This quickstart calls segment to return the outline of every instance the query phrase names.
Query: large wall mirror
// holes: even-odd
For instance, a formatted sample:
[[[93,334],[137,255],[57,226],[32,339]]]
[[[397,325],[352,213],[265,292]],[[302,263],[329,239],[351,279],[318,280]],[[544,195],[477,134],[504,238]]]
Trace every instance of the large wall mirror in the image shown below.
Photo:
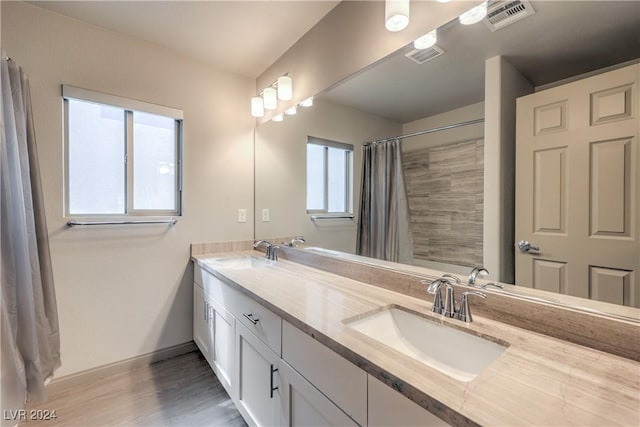
[[[518,96],[532,94],[615,69],[636,65],[640,56],[640,2],[529,1],[522,4],[519,17],[506,25],[483,23],[462,26],[457,19],[437,29],[436,46],[418,52],[410,45],[316,96],[312,107],[298,107],[297,113],[279,122],[270,121],[257,127],[255,135],[255,238],[302,235],[308,240],[306,245],[355,254],[358,221],[364,144],[381,138],[430,131],[401,141],[409,236],[400,262],[465,275],[473,266],[486,263],[487,216],[493,217],[486,204],[494,195],[484,182],[487,151],[485,109],[501,92],[484,93],[491,85],[484,71],[497,56],[520,81]],[[633,307],[640,305],[640,256],[638,252],[638,202],[640,186],[638,164],[638,70],[631,88],[609,98],[612,103],[621,96],[630,109],[635,130],[613,148],[604,150],[602,158],[622,153],[622,196],[608,199],[627,207],[626,234],[618,239],[632,242],[623,251],[634,251],[631,267],[597,266],[578,278],[568,275],[561,261],[541,256],[530,274],[536,274],[540,289]],[[501,281],[518,284],[516,260],[523,253],[513,246],[520,239],[516,230],[518,206],[523,197],[540,197],[540,193],[523,191],[516,194],[508,217],[501,217],[499,227],[512,239],[500,245],[508,260]],[[551,166],[564,162],[562,156],[542,155],[532,159],[513,159],[512,170],[502,173],[500,186],[516,189],[516,178],[525,168],[514,170],[516,165],[535,163],[549,168],[535,172],[544,187],[558,171]],[[515,134],[516,102],[513,98],[509,122],[500,125]],[[324,147],[317,141],[326,141],[324,155],[311,155],[309,150]],[[308,172],[314,170],[316,190],[308,182]],[[534,107],[541,118],[552,111]],[[533,245],[547,242],[542,231],[539,243],[529,236]],[[609,295],[603,287],[608,283],[617,290]],[[598,295],[592,287],[598,279],[601,287]],[[317,156],[324,157],[324,164],[312,163]],[[314,190],[316,209],[309,209]],[[549,206],[547,217],[552,221],[553,207]],[[344,151],[353,146],[352,154],[345,156]],[[606,136],[598,135],[597,141],[608,140]],[[563,248],[567,253],[581,248]],[[635,311],[629,311],[631,317],[639,317]]]

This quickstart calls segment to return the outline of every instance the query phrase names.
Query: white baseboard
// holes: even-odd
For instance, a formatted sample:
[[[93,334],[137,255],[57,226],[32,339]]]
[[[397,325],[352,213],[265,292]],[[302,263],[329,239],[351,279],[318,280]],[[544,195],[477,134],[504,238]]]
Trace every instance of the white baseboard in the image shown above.
[[[150,365],[155,362],[171,358],[197,350],[195,343],[192,341],[185,343],[137,356],[120,361],[53,379],[47,387],[48,393],[59,393],[77,385],[105,378],[115,374]]]

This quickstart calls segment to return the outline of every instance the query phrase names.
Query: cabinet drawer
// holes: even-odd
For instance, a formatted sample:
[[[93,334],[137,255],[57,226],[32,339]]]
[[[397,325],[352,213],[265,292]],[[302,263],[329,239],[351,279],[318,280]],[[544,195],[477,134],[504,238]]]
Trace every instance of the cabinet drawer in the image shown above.
[[[223,307],[235,315],[233,307],[234,303],[238,300],[238,296],[240,292],[197,265],[196,264],[194,272],[194,281],[202,286],[207,297],[214,300]],[[196,278],[201,281],[202,282],[197,282]]]
[[[363,426],[367,424],[367,374],[356,366],[287,322],[283,320],[282,333],[282,358],[347,414],[359,424]]]
[[[281,331],[281,318],[260,304],[244,294],[237,292],[236,296],[236,301],[233,305],[235,308],[236,312],[232,312],[236,318],[250,330],[255,335],[272,349],[276,354],[280,355],[282,338]]]

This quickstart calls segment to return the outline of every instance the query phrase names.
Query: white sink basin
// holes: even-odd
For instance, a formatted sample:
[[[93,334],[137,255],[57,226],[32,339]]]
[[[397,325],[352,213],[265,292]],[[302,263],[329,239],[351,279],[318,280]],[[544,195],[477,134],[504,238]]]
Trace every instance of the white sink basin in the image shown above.
[[[256,268],[274,265],[274,261],[268,260],[264,258],[258,258],[251,256],[239,256],[241,257],[223,258],[211,258],[202,260],[202,262],[215,268],[235,269],[233,270]]]
[[[506,350],[506,346],[438,323],[434,321],[398,308],[388,308],[356,319],[347,321],[346,325],[376,340],[457,380],[465,382],[471,381]]]

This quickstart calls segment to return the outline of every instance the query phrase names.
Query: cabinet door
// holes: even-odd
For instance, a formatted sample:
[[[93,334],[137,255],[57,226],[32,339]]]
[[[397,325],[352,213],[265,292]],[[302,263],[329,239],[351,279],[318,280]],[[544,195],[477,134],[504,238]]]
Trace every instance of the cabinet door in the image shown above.
[[[384,426],[388,427],[395,426],[410,426],[439,427],[450,426],[446,422],[442,420],[375,378],[368,374],[368,426]]]
[[[236,337],[235,342],[236,348],[235,359],[236,357],[235,375],[234,400],[239,411],[250,426],[278,426],[280,422],[280,392],[279,385],[280,381],[278,372],[279,364],[279,356],[251,332],[240,322],[236,322]]]
[[[281,360],[279,370],[281,382],[282,397],[281,418],[283,426],[358,426],[358,424],[350,418],[309,382],[285,362]]]
[[[193,320],[193,337],[194,341],[199,348],[201,352],[209,362],[211,365],[210,350],[210,346],[208,326],[209,322],[209,312],[208,303],[205,298],[203,290],[195,282],[193,287],[194,291],[193,295],[194,307],[193,311],[194,315]]]
[[[212,366],[219,380],[228,393],[232,395],[232,380],[235,348],[234,344],[235,334],[235,318],[223,307],[213,299],[208,299],[210,312],[209,339],[211,344]]]

